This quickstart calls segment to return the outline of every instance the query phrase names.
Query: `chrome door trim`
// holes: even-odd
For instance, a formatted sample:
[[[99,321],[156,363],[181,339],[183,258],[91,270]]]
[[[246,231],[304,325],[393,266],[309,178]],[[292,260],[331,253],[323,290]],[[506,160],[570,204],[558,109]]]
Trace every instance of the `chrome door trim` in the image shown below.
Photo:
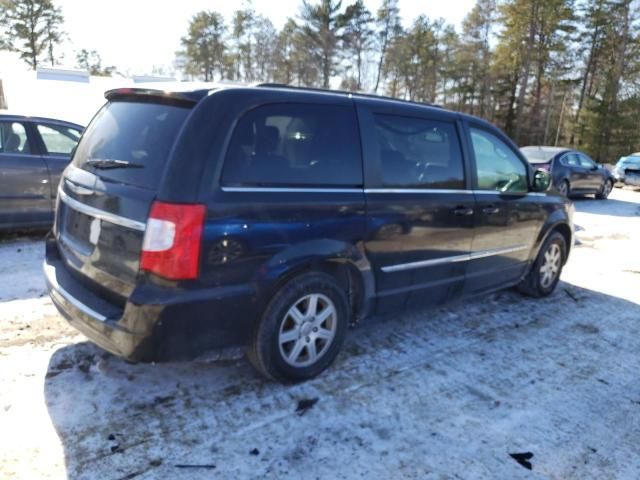
[[[440,265],[452,263],[464,262],[493,256],[507,254],[528,249],[529,247],[525,245],[517,245],[511,247],[495,249],[485,250],[471,253],[421,261],[382,267],[381,270],[386,273],[390,273]]]
[[[61,188],[58,192],[59,199],[73,209],[92,217],[114,224],[143,232],[146,230],[146,223],[138,221],[111,213],[85,204],[68,196]]]
[[[515,246],[503,248],[491,249],[477,252],[473,252],[468,256],[470,256],[469,260],[472,260],[511,253],[528,249],[529,247],[525,245],[515,245]]]
[[[378,194],[426,194],[424,195],[451,194],[480,195],[485,194],[507,195],[520,196],[533,195],[538,196],[546,194],[535,192],[502,192],[495,190],[476,190],[454,189],[403,188],[331,188],[311,187],[307,188],[289,187],[234,187],[222,186],[221,189],[224,192],[268,193],[355,193]]]
[[[307,188],[285,187],[230,187],[222,186],[221,189],[224,192],[237,192],[260,193],[363,193],[364,189],[360,188],[315,188],[311,187]]]
[[[395,265],[383,267],[380,269],[386,273],[392,273],[402,271],[439,265],[460,262],[465,262],[470,260],[470,254],[462,254],[464,255],[459,255],[441,258]]]
[[[473,190],[455,189],[431,189],[409,188],[369,188],[365,189],[365,193],[369,194],[373,193],[396,194],[473,194]]]

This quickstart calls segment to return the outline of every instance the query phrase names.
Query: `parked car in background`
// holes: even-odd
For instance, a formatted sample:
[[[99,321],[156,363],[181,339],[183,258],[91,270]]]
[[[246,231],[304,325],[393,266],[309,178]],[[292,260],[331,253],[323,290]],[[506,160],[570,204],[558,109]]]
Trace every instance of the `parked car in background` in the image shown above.
[[[628,156],[621,157],[615,166],[612,173],[616,181],[617,186],[627,185],[634,186],[640,186],[640,153],[634,153]]]
[[[53,302],[70,323],[103,348],[133,361],[190,358],[210,348],[248,345],[248,357],[257,370],[269,378],[297,382],[321,373],[337,356],[350,324],[375,313],[399,313],[409,307],[439,303],[517,285],[526,294],[541,297],[553,292],[573,244],[572,204],[560,195],[546,193],[551,181],[548,172],[533,170],[511,140],[496,127],[478,118],[410,102],[356,94],[266,85],[191,91],[124,89],[107,92],[107,103],[90,123],[61,182],[55,228],[46,245],[45,278]]]
[[[551,173],[553,185],[559,193],[565,196],[593,194],[599,199],[607,199],[615,183],[615,179],[609,170],[596,162],[583,152],[560,147],[538,146],[528,146],[520,149],[531,165],[545,170]]]
[[[61,174],[70,161],[71,154],[80,139],[83,129],[80,125],[54,119],[5,114],[0,114],[0,229],[29,228],[49,227],[53,222],[56,193]]]

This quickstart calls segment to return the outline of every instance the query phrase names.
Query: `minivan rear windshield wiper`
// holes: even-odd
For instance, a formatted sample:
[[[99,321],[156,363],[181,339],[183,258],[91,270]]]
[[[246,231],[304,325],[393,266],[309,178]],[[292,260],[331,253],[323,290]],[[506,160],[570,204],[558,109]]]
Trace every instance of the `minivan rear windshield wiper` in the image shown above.
[[[101,159],[96,158],[92,159],[88,159],[84,164],[100,169],[106,169],[129,168],[144,168],[144,164],[133,163],[128,161],[113,159]]]

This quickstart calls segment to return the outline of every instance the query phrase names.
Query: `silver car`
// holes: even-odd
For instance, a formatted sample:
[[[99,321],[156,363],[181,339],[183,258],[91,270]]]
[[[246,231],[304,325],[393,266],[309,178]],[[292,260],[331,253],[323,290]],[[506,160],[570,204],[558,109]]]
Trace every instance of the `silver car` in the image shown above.
[[[638,153],[634,153],[628,156],[621,157],[615,166],[612,172],[618,184],[621,184],[633,186],[640,186],[640,152]]]

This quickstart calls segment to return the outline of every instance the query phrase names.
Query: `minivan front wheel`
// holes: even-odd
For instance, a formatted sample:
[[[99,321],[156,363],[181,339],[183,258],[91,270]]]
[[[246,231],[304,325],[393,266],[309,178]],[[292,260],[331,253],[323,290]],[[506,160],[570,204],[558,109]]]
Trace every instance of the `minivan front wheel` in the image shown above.
[[[349,310],[346,293],[330,275],[314,272],[297,277],[286,283],[277,293],[265,310],[261,320],[255,330],[248,353],[248,357],[253,366],[266,377],[281,381],[303,381],[316,376],[326,369],[336,357],[342,345],[349,321],[348,314]]]
[[[519,290],[524,294],[536,297],[542,297],[550,295],[556,287],[559,281],[566,257],[567,248],[565,238],[558,232],[553,232],[544,243],[529,273],[524,279],[519,286]]]

